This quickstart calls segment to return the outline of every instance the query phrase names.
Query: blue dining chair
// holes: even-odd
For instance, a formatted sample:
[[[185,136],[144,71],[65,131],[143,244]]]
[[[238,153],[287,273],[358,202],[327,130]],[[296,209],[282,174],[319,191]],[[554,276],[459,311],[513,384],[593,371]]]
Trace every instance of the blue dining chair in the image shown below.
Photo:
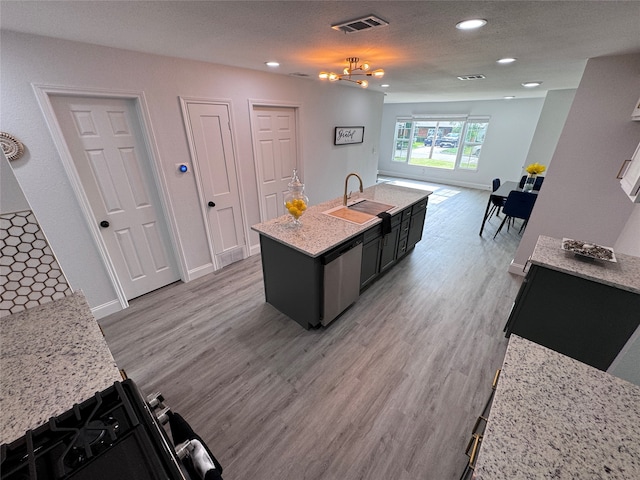
[[[500,210],[503,207],[506,200],[502,197],[498,197],[491,194],[490,200],[492,204],[486,219],[489,219],[495,212],[497,216],[499,216]],[[494,192],[501,186],[501,182],[500,178],[496,178],[492,180],[492,192]]]
[[[537,198],[537,194],[517,191],[514,190],[510,192],[502,209],[505,216],[494,236],[494,239],[507,221],[511,222],[513,219],[518,218],[524,220],[519,232],[522,232],[526,226]]]
[[[528,176],[529,175],[524,175],[521,178],[520,182],[519,180],[519,187],[521,190],[524,186],[526,180]]]

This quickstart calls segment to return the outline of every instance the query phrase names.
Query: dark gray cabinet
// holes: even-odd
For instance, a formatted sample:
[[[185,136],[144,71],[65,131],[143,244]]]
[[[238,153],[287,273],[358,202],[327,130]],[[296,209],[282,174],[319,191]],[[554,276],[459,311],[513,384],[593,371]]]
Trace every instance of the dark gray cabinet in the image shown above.
[[[361,289],[366,286],[376,278],[380,270],[380,254],[382,238],[380,225],[377,225],[366,231],[363,236],[363,246],[361,268],[360,287]]]
[[[380,272],[383,272],[389,268],[394,264],[397,257],[397,250],[401,224],[401,214],[397,214],[391,218],[391,232],[388,233],[381,238],[381,249]]]
[[[465,453],[469,458],[461,477],[460,480],[472,480],[476,462],[488,421],[491,408],[501,370],[499,369],[495,372],[490,394],[487,399],[483,409],[481,413],[478,417],[471,431],[471,437],[465,449]]]
[[[411,250],[422,238],[422,234],[426,216],[427,199],[424,200],[413,205],[407,239],[407,251]]]
[[[365,232],[363,236],[363,252],[361,268],[361,290],[370,285],[381,274],[392,267],[395,263],[413,248],[421,240],[426,216],[427,197],[419,202],[406,208],[391,217],[391,231],[383,236],[381,225],[376,225]]]
[[[506,335],[515,334],[575,359],[599,369],[606,371],[640,323],[640,294],[635,293],[537,265],[532,265],[522,284],[505,328]]]

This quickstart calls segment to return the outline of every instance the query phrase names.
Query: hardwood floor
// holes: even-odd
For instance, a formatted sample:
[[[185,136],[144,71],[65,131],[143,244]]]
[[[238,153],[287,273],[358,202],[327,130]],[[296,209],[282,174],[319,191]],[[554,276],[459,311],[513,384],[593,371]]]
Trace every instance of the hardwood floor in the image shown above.
[[[433,184],[437,189],[429,201],[423,238],[414,251],[370,287],[351,308],[326,328],[307,331],[264,302],[260,256],[254,256],[187,284],[176,283],[131,301],[131,307],[100,321],[116,361],[146,393],[161,391],[174,411],[181,413],[204,439],[224,466],[224,480],[353,480],[446,480],[459,478],[467,459],[463,452],[474,423],[487,397],[495,370],[500,367],[507,343],[502,331],[522,278],[506,273],[520,238],[516,228],[492,238],[500,219],[495,217],[486,225],[484,237],[477,236],[489,192]]]

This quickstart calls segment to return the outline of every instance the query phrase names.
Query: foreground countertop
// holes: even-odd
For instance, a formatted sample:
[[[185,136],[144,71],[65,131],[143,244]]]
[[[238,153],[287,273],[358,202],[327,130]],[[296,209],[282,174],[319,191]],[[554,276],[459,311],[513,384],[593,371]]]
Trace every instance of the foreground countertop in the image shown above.
[[[508,347],[475,470],[477,480],[591,479],[628,480],[640,478],[640,387],[512,334]]]
[[[562,240],[541,235],[538,239],[530,260],[532,264],[538,265],[625,290],[640,294],[640,258],[615,252],[617,262],[612,262],[582,258],[562,249]]]
[[[8,443],[24,435],[25,431],[43,424],[52,416],[58,415],[70,409],[74,403],[79,403],[122,379],[113,357],[82,293],[75,293],[70,296],[35,307],[22,312],[0,318],[0,411],[2,415],[0,422],[0,443]]]
[[[272,239],[285,244],[311,257],[317,257],[343,242],[360,234],[381,221],[377,216],[366,224],[359,225],[321,213],[341,205],[343,200],[339,198],[309,207],[301,218],[302,226],[296,227],[292,222],[292,217],[287,214],[269,221],[252,226],[253,230]],[[363,193],[354,193],[352,199],[361,198],[396,206],[389,213],[393,214],[429,196],[432,192],[382,183],[365,189]]]

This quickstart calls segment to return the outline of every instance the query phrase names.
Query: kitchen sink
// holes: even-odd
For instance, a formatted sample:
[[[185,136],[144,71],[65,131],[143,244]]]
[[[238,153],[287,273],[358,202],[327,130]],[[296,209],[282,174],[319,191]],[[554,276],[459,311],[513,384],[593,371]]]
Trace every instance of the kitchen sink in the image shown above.
[[[346,206],[340,206],[327,210],[322,213],[330,216],[361,225],[376,219],[378,214],[389,210],[396,207],[395,206],[364,199],[365,200],[360,200]]]
[[[376,216],[380,213],[388,211],[396,207],[395,206],[381,203],[370,200],[363,199],[355,202],[351,205],[347,205],[347,208],[364,213],[371,215]]]

